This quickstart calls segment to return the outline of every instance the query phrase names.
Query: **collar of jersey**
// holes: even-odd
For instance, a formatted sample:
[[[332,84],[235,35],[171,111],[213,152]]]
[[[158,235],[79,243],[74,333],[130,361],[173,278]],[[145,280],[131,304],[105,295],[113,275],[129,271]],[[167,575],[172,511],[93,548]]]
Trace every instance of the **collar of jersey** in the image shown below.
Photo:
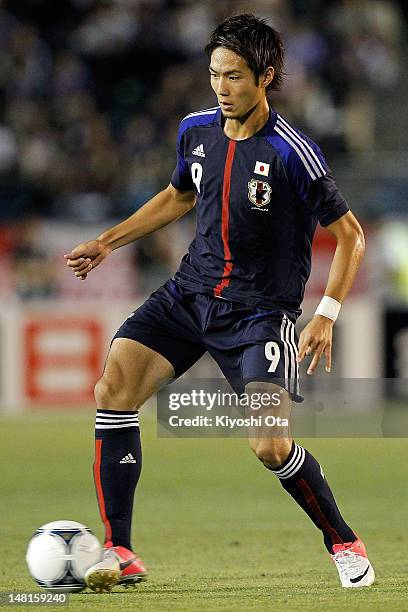
[[[257,132],[251,136],[247,138],[239,140],[234,141],[238,143],[247,141],[254,137],[265,136],[269,135],[272,133],[277,120],[277,112],[269,108],[269,117],[267,121],[261,129]],[[223,131],[222,112],[220,107],[216,114],[214,123],[217,123],[220,127],[225,137],[229,140],[234,140],[225,135]]]

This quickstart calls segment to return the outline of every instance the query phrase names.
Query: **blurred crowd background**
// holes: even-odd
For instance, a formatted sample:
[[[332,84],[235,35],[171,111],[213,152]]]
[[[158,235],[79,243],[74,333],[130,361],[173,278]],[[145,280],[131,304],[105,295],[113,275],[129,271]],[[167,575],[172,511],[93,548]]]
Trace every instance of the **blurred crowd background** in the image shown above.
[[[175,163],[175,141],[179,122],[188,112],[216,105],[208,80],[208,63],[203,51],[211,30],[227,15],[249,11],[266,18],[282,34],[286,49],[286,78],[282,92],[273,94],[270,103],[320,144],[350,205],[361,220],[369,236],[364,288],[386,302],[408,303],[408,138],[407,3],[385,0],[109,0],[0,0],[0,292],[5,300],[76,297],[128,297],[145,295],[173,273],[194,232],[194,214],[128,248],[90,276],[86,284],[74,280],[64,266],[62,254],[82,240],[95,237],[95,232],[132,213],[168,183]]]

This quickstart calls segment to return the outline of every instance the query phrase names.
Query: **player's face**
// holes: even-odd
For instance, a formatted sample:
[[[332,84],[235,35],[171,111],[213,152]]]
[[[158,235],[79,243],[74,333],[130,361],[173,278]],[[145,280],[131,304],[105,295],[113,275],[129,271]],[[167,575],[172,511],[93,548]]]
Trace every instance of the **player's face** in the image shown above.
[[[217,96],[223,115],[229,119],[238,119],[243,117],[256,106],[265,99],[266,92],[263,78],[261,77],[257,85],[255,77],[243,57],[228,49],[221,47],[217,47],[212,54],[209,68],[212,87]],[[267,82],[267,84],[273,79],[273,69],[269,69],[272,71],[272,77]]]

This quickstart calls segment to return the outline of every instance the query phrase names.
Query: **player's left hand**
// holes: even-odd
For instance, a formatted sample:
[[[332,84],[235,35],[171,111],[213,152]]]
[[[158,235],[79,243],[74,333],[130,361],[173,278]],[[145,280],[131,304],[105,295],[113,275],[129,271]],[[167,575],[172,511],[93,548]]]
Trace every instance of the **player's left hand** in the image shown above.
[[[334,322],[330,319],[321,315],[315,315],[311,321],[306,326],[301,333],[299,338],[298,357],[298,362],[301,363],[306,356],[313,355],[312,360],[307,370],[308,375],[312,376],[324,353],[326,362],[325,369],[329,374],[331,370],[332,331]]]

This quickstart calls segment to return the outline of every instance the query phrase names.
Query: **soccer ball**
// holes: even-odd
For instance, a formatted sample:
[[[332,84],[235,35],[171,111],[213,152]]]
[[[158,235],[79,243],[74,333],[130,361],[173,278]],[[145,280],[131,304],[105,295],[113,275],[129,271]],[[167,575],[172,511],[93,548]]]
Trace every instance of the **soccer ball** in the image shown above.
[[[47,590],[57,592],[79,592],[85,588],[84,576],[87,569],[102,559],[102,548],[98,540],[91,530],[82,524],[75,521],[61,520],[48,523],[37,529],[30,540],[26,555],[27,564],[31,575],[38,585]]]

